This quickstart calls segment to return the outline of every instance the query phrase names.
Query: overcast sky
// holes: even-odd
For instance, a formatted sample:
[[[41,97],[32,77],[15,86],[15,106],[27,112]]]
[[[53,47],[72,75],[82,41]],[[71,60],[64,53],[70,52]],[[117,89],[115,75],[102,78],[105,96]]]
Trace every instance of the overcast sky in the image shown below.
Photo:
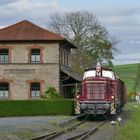
[[[33,22],[40,25],[40,26],[47,27],[47,23],[49,19],[50,14],[54,12],[76,11],[83,10],[88,10],[93,11],[98,18],[101,23],[106,26],[106,27],[112,35],[116,36],[120,41],[117,46],[117,47],[119,51],[120,52],[115,54],[115,64],[138,63],[140,63],[140,0],[0,0],[0,28],[10,25],[25,19]]]

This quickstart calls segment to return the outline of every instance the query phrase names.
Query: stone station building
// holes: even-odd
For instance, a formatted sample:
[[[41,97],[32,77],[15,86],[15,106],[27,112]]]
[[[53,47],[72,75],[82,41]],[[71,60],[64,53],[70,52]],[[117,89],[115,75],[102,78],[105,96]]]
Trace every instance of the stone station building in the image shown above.
[[[71,49],[76,49],[76,46],[68,40],[62,36],[51,32],[32,23],[28,21],[24,20],[24,21],[19,22],[10,26],[0,29],[0,99],[29,99],[40,98],[43,94],[46,89],[50,86],[55,87],[65,98],[70,98],[74,96],[74,90],[76,83],[80,83],[82,77],[70,69],[71,62],[70,55]]]

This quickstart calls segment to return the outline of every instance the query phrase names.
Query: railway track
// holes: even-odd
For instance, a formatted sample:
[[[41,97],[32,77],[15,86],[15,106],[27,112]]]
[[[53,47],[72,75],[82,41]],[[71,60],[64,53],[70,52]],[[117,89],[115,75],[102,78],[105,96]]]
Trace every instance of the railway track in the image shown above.
[[[97,131],[99,128],[100,127],[105,123],[107,122],[105,121],[104,121],[100,123],[95,127],[89,130],[79,134],[66,139],[67,140],[78,140],[76,139],[80,140],[84,140]]]
[[[65,129],[63,129],[59,131],[54,132],[49,134],[40,136],[32,139],[30,140],[77,140],[75,139],[83,140],[85,139],[97,131],[99,127],[103,125],[106,121],[100,122],[96,123],[98,122],[88,122],[85,120],[82,121],[72,126]],[[80,125],[84,125],[88,126],[91,125],[90,128],[86,129],[87,130],[83,130],[80,132],[76,132],[76,128],[77,130]],[[75,134],[67,135],[67,133],[69,133],[74,132],[75,130]]]
[[[61,129],[61,130],[54,132],[44,135],[36,137],[30,140],[78,140],[76,139],[80,140],[84,140],[87,139],[97,131],[99,130],[99,128],[107,122],[113,119],[113,120],[117,120],[117,116],[120,116],[122,114],[122,110],[118,115],[112,118],[110,118],[104,121],[99,122],[95,121],[87,121],[87,119],[84,119],[84,120],[77,123],[69,127]],[[80,126],[80,131],[78,131],[78,130]],[[74,132],[76,133],[73,133]]]
[[[86,120],[82,120],[84,121],[81,121],[76,124],[65,129],[63,129],[59,131],[53,132],[49,134],[44,135],[36,137],[30,140],[51,140],[59,136],[60,135],[64,134],[66,132],[74,130],[72,129],[77,129],[75,128],[86,122]]]

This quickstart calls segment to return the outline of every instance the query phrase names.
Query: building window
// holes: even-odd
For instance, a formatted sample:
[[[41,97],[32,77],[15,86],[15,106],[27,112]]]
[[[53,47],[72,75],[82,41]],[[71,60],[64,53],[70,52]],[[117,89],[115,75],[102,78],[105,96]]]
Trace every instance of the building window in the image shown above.
[[[40,96],[40,83],[31,83],[30,87],[31,86],[30,88],[31,90],[31,98],[41,97]]]
[[[8,63],[8,53],[9,53],[8,49],[0,49],[0,63]]]
[[[0,98],[8,98],[9,96],[9,84],[7,83],[0,83]]]
[[[65,66],[68,66],[68,53],[66,51],[64,55],[65,55]]]
[[[33,63],[40,63],[40,49],[31,49],[31,51],[30,56],[31,54],[30,58],[30,62]]]
[[[60,59],[60,61],[62,65],[69,66],[69,53],[67,51],[63,50],[61,50]]]

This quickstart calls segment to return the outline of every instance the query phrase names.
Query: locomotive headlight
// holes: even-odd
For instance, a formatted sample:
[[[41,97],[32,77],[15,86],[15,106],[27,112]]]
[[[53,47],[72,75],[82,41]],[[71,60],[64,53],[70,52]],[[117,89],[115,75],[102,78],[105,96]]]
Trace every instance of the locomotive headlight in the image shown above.
[[[112,94],[111,99],[114,99],[114,96]]]
[[[81,107],[82,110],[86,109],[87,105],[83,103],[82,103],[80,107]]]
[[[110,104],[107,103],[104,105],[105,109],[109,109],[110,108]]]
[[[99,73],[100,72],[100,68],[96,69],[97,72]]]
[[[78,100],[80,96],[78,95],[76,97]]]

